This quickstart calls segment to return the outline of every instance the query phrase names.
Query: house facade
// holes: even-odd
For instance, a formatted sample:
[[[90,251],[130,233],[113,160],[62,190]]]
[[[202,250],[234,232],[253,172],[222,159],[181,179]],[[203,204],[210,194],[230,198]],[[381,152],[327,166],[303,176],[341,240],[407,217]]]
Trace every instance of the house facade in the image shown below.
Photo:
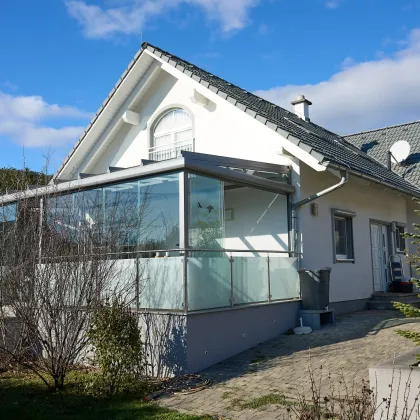
[[[309,121],[309,101],[302,97],[294,101],[295,112],[289,112],[152,45],[144,43],[75,146],[42,194],[59,193],[81,208],[81,219],[93,225],[101,218],[106,221],[107,203],[128,200],[138,204],[130,214],[143,222],[133,224],[124,244],[127,256],[121,262],[127,272],[139,272],[138,263],[142,264],[141,274],[136,276],[135,308],[140,314],[155,374],[195,372],[229,357],[296,326],[300,304],[298,269],[331,267],[330,303],[337,313],[363,309],[374,291],[386,291],[389,283],[388,258],[400,250],[398,228],[403,229],[413,220],[412,197],[420,197],[420,189],[345,139]],[[19,193],[2,197],[4,223],[13,222],[13,211],[19,204]],[[55,198],[54,207],[60,206],[60,198]],[[102,209],[98,217],[93,208]]]

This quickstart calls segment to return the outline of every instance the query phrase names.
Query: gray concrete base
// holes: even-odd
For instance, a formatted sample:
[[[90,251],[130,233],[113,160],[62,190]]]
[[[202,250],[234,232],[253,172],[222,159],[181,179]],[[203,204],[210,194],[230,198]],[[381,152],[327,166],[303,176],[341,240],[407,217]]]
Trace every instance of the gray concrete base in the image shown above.
[[[366,309],[369,298],[365,298],[367,299],[351,300],[347,301],[335,302],[329,304],[329,308],[334,309],[334,311],[336,315],[349,313],[358,311]]]
[[[195,373],[275,337],[296,326],[301,301],[297,300],[207,312],[183,314],[167,313],[146,313],[140,314],[140,323],[149,363],[149,373],[154,376],[164,377],[189,373]]]
[[[297,317],[301,302],[296,300],[291,302],[281,302],[264,305],[258,305],[221,311],[195,314],[189,314],[187,322],[188,328],[188,347],[187,351],[188,365],[188,371],[192,373],[197,372],[277,336],[297,325]]]
[[[401,355],[396,358],[369,368],[369,372],[370,386],[376,399],[376,405],[379,407],[375,414],[375,420],[387,418],[387,408],[383,400],[390,400],[390,408],[389,413],[393,413],[396,409],[396,419],[409,420],[414,420],[419,418],[420,408],[420,369],[416,355],[420,353],[420,347]]]
[[[158,377],[165,377],[181,375],[187,373],[187,318],[184,314],[151,312],[149,313],[139,313],[139,320],[143,341],[145,345],[145,349],[148,366],[148,372],[151,376]]]

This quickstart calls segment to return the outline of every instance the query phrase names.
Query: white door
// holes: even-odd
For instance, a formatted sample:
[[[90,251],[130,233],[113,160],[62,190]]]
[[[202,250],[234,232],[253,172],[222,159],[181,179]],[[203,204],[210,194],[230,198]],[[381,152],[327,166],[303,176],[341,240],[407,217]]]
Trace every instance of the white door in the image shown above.
[[[388,285],[388,229],[386,225],[378,224],[371,224],[371,235],[372,257],[373,276],[374,284],[374,291],[379,291],[386,292]]]

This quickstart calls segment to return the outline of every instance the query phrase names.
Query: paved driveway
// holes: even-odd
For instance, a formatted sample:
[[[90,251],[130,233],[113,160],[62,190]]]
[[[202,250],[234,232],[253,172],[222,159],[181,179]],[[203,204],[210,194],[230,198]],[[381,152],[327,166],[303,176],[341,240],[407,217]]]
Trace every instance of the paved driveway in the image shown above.
[[[277,404],[275,395],[283,394],[288,398],[296,398],[297,393],[309,394],[308,370],[311,365],[315,378],[323,378],[323,389],[328,388],[332,382],[338,388],[343,386],[342,379],[344,377],[348,387],[368,379],[368,367],[391,358],[395,355],[416,347],[412,342],[397,335],[394,331],[402,327],[420,332],[420,320],[404,320],[399,313],[394,311],[362,311],[338,317],[335,325],[305,336],[291,335],[284,335],[256,347],[204,371],[202,375],[212,379],[215,383],[211,388],[189,395],[172,396],[161,400],[160,404],[182,411],[199,414],[212,414],[228,419],[265,419],[284,418],[285,407]],[[267,404],[267,400],[273,400],[274,404]],[[332,379],[327,379],[328,374]]]

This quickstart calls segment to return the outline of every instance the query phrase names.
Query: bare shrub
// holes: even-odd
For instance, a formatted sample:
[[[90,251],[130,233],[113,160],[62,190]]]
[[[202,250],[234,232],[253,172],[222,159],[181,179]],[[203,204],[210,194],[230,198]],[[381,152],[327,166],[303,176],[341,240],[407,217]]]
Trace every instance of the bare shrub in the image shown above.
[[[311,365],[308,369],[309,393],[305,393],[300,389],[296,389],[297,397],[291,401],[287,400],[287,415],[283,418],[299,420],[409,420],[415,412],[420,394],[420,390],[411,389],[411,377],[405,382],[401,382],[401,375],[396,375],[394,370],[389,385],[389,394],[385,397],[378,397],[377,386],[371,387],[368,382],[362,381],[358,383],[346,380],[343,372],[337,384],[329,374],[325,374],[324,369],[320,366],[319,373],[315,374]]]
[[[26,191],[16,194],[16,201],[4,204],[0,209],[0,324],[1,330],[0,353],[5,363],[12,361],[32,371],[50,388],[58,389],[63,387],[67,373],[74,364],[82,361],[89,339],[86,333],[93,316],[107,298],[119,297],[134,308],[138,305],[140,262],[124,264],[127,254],[138,249],[137,243],[132,240],[133,231],[138,232],[148,205],[147,191],[143,192],[142,205],[139,209],[137,197],[115,193],[108,195],[104,212],[102,190],[60,192],[52,185],[46,190]],[[142,226],[146,237],[150,227]]]

